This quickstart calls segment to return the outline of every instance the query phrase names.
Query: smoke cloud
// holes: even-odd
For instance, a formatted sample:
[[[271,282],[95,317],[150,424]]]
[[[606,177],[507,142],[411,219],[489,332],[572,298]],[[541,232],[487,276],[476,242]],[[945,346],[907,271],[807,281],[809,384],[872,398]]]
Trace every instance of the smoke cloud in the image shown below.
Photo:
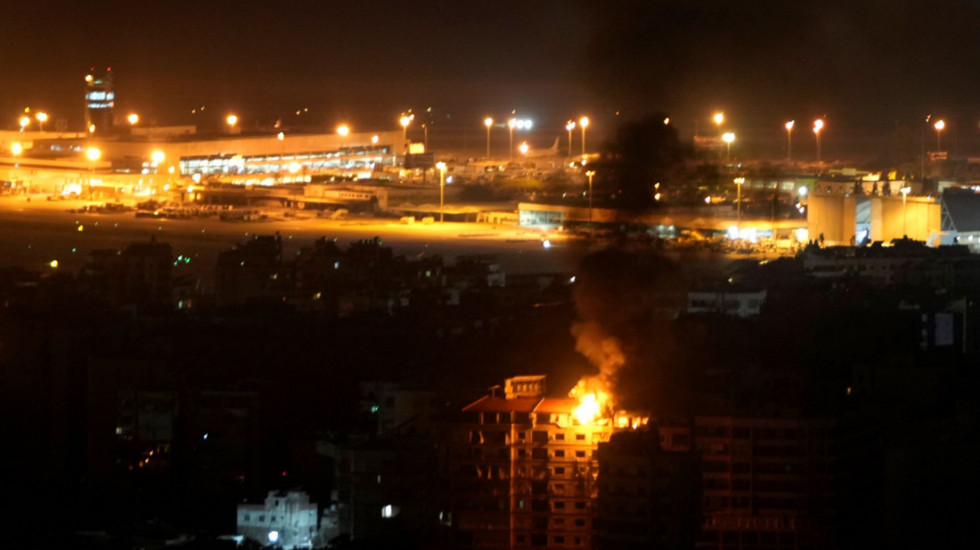
[[[571,325],[571,332],[576,341],[576,351],[586,357],[597,370],[595,374],[583,378],[572,392],[573,396],[600,391],[609,392],[612,407],[630,392],[623,391],[626,373],[636,374],[637,367],[649,364],[648,357],[639,357],[650,353],[648,342],[653,319],[676,270],[674,264],[657,253],[625,251],[619,248],[609,248],[588,255],[581,263],[574,292],[577,320]]]

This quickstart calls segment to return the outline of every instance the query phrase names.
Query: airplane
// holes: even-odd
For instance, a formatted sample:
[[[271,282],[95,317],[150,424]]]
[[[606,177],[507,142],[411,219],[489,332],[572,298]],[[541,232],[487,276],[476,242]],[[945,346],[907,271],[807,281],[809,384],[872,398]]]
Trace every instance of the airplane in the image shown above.
[[[556,157],[560,155],[558,148],[560,140],[560,136],[555,138],[555,140],[552,146],[546,149],[533,149],[525,142],[520,145],[518,149],[521,153],[521,156],[528,159],[533,158]]]

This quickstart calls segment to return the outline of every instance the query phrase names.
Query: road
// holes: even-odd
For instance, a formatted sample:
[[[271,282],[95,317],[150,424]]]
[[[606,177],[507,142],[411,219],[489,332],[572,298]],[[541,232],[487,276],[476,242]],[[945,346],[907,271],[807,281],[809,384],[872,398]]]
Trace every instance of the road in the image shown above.
[[[493,254],[506,273],[571,272],[588,249],[583,243],[558,235],[512,226],[494,226],[473,223],[417,224],[409,225],[386,219],[361,219],[339,220],[290,218],[261,222],[224,222],[214,218],[197,218],[184,220],[136,218],[133,212],[113,214],[76,214],[68,211],[89,203],[85,201],[48,201],[38,195],[28,201],[22,196],[0,196],[0,267],[20,266],[33,270],[46,270],[52,260],[58,260],[58,269],[76,271],[82,268],[91,251],[99,249],[121,250],[130,243],[154,238],[172,245],[174,254],[192,258],[191,263],[181,263],[175,274],[200,278],[207,289],[211,287],[217,255],[254,235],[282,234],[285,258],[293,254],[320,237],[336,238],[342,247],[353,241],[378,237],[399,256],[440,255],[449,261],[464,254]],[[546,249],[541,238],[547,238],[552,246]]]

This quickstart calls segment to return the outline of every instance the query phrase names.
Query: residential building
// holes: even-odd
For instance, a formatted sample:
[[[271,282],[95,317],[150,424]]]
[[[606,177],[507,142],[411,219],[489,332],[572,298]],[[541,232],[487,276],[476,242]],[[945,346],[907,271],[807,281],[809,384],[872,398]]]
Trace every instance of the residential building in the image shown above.
[[[623,416],[612,419],[581,420],[575,415],[581,401],[570,398],[550,398],[543,395],[545,383],[543,377],[520,377],[506,381],[506,396],[500,397],[494,392],[464,407],[453,430],[450,461],[450,476],[453,522],[458,534],[457,544],[474,548],[592,548],[594,533],[593,524],[598,472],[597,449],[599,444],[608,440],[616,425],[627,426],[644,423],[647,418],[634,419]]]
[[[240,504],[237,510],[237,533],[261,544],[280,547],[286,550],[297,548],[312,548],[318,525],[318,504],[310,502],[308,495],[301,491],[292,491],[286,492],[270,491],[263,504]]]

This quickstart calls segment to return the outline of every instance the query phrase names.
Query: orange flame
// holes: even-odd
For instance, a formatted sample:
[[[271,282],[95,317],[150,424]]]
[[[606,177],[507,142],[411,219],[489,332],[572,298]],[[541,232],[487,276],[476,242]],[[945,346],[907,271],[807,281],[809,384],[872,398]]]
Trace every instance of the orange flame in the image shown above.
[[[580,380],[573,389],[569,392],[569,396],[579,400],[579,404],[574,411],[574,415],[580,424],[591,424],[607,420],[611,415],[612,401],[610,393],[604,390],[601,381],[595,377]]]

